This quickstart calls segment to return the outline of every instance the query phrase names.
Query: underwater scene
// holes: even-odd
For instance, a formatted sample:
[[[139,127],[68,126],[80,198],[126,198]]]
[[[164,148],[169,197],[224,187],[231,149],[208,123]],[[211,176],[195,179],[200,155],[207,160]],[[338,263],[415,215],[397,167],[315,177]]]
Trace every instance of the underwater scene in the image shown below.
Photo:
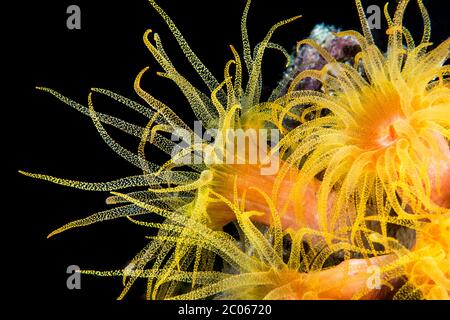
[[[250,0],[185,2],[161,0],[114,3],[106,10],[106,1],[46,4],[40,10],[50,17],[29,35],[36,54],[31,65],[31,104],[21,111],[24,119],[18,176],[23,185],[18,202],[26,232],[37,236],[28,249],[47,274],[43,280],[54,295],[92,299],[159,300],[450,300],[450,49],[449,26],[444,0],[420,0],[272,1]]]

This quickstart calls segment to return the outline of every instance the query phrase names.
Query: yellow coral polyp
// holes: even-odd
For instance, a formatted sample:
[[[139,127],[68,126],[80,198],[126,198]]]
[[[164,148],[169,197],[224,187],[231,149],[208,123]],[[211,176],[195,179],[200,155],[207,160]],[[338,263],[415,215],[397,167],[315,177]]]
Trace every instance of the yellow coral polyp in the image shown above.
[[[147,188],[130,192],[125,196],[114,194],[106,200],[108,204],[120,204],[118,206],[69,223],[50,233],[50,237],[67,230],[117,218],[126,217],[135,223],[159,228],[157,239],[151,238],[148,245],[137,254],[130,264],[134,266],[132,274],[124,272],[124,288],[119,298],[124,297],[136,279],[145,273],[145,269],[150,263],[159,277],[149,279],[146,298],[157,298],[159,293],[163,296],[170,296],[175,287],[166,288],[164,284],[170,280],[174,271],[193,266],[192,287],[196,287],[198,270],[211,270],[214,263],[215,251],[206,251],[204,234],[193,241],[187,241],[193,228],[209,226],[218,231],[228,222],[236,219],[232,212],[211,212],[208,208],[210,204],[218,201],[214,193],[216,178],[226,166],[215,165],[215,159],[225,153],[223,141],[218,139],[212,142],[203,139],[168,106],[141,87],[141,80],[147,73],[148,66],[137,75],[134,84],[135,92],[146,102],[145,106],[105,89],[93,88],[88,97],[88,107],[81,105],[48,88],[38,88],[51,94],[91,118],[102,138],[112,150],[141,170],[143,174],[103,183],[83,182],[20,171],[25,175],[63,185],[91,191],[116,191],[131,188]],[[209,89],[207,95],[194,87],[174,66],[164,47],[158,34],[149,29],[144,34],[143,40],[147,48],[163,70],[156,74],[174,82],[184,95],[197,118],[205,129],[216,129],[223,134],[226,130],[261,128],[272,118],[272,107],[280,109],[272,98],[265,102],[261,101],[262,81],[262,62],[266,49],[276,49],[289,59],[288,53],[279,45],[271,42],[272,35],[278,28],[299,18],[298,16],[278,22],[267,33],[263,40],[252,49],[247,32],[246,20],[251,0],[247,1],[241,23],[243,54],[243,60],[231,45],[232,59],[226,64],[224,70],[224,81],[220,82],[216,79],[191,49],[179,30],[171,19],[155,1],[149,0],[150,4],[163,18],[190,63]],[[96,111],[94,107],[94,97],[99,94],[107,96],[148,117],[147,125],[142,127]],[[132,152],[115,141],[108,133],[103,124],[111,125],[141,140],[137,152]],[[154,163],[145,154],[148,143],[170,155],[171,159],[161,165]],[[165,137],[163,133],[171,133],[192,138],[193,144],[174,153],[178,145]],[[179,159],[206,150],[206,157],[199,162],[178,164]],[[138,221],[133,218],[156,214],[162,216],[168,220],[162,224]],[[247,84],[243,83],[244,66],[247,71]],[[280,93],[275,89],[272,97],[277,97]],[[180,129],[184,130],[182,134],[176,134]],[[179,218],[171,220],[172,214]],[[143,201],[147,206],[138,206]]]
[[[413,261],[406,267],[406,274],[410,283],[421,291],[423,298],[434,300],[450,300],[450,216],[444,216],[433,220],[432,222],[426,223],[420,231],[416,244],[413,249],[414,257]]]
[[[312,105],[304,110],[302,117],[322,111],[325,115],[303,123],[284,135],[279,148],[289,153],[285,167],[281,169],[278,182],[272,194],[276,197],[283,178],[291,167],[302,166],[297,190],[321,174],[322,178],[318,199],[318,213],[322,230],[330,231],[349,219],[356,226],[363,224],[367,213],[388,217],[392,209],[400,218],[416,220],[449,211],[444,201],[438,200],[442,184],[448,185],[450,158],[448,143],[450,136],[450,93],[447,76],[450,68],[444,64],[449,56],[450,38],[428,52],[430,33],[430,20],[421,0],[417,0],[424,22],[424,32],[420,43],[416,46],[409,32],[403,25],[403,17],[408,1],[400,1],[392,20],[385,6],[385,13],[389,26],[387,33],[389,38],[386,56],[374,43],[360,1],[356,0],[363,29],[363,34],[353,31],[340,32],[336,36],[354,36],[361,46],[361,51],[356,55],[354,67],[338,62],[325,51],[311,41],[301,41],[299,45],[311,45],[319,51],[327,63],[321,71],[308,70],[300,73],[295,80],[294,84],[309,76],[322,81],[323,92],[303,90],[294,92],[295,85],[291,86],[285,108],[279,113],[277,123],[280,128],[289,110],[299,105]],[[328,195],[336,191],[336,200],[330,204]],[[354,231],[351,239],[361,242]],[[382,230],[386,236],[386,225],[382,224]],[[331,204],[332,210],[331,217],[327,212]],[[407,43],[405,48],[403,38]]]

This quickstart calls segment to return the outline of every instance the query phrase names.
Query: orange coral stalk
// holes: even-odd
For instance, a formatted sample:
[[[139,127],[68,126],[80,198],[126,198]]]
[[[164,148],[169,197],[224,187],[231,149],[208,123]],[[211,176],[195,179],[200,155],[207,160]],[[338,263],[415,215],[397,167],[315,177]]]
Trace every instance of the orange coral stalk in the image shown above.
[[[365,299],[377,299],[382,292],[380,288],[388,282],[383,282],[381,274],[377,271],[394,260],[394,256],[383,256],[369,259],[355,259],[347,260],[334,267],[319,271],[312,271],[308,273],[288,272],[281,272],[278,275],[280,283],[287,283],[271,291],[265,298],[273,299],[294,300],[349,300],[354,298]]]
[[[450,150],[447,141],[443,137],[437,136],[437,140],[441,154],[442,154],[442,158],[434,160],[431,164],[429,170],[429,174],[431,181],[431,200],[441,207],[450,208]]]
[[[223,167],[215,171],[215,178],[212,183],[215,189],[225,196],[231,201],[233,196],[234,178],[237,175],[237,196],[241,206],[247,211],[257,211],[263,213],[260,215],[253,215],[251,220],[271,225],[272,214],[266,199],[262,196],[261,192],[267,195],[272,194],[277,175],[260,175],[260,164],[236,164]],[[320,230],[317,212],[317,193],[320,185],[320,181],[316,180],[312,182],[300,193],[297,189],[296,182],[299,176],[299,170],[293,167],[284,178],[278,191],[278,196],[275,206],[280,216],[281,223],[284,230],[290,228],[296,230],[305,227],[315,230]],[[222,226],[229,222],[233,221],[235,217],[231,209],[222,202],[213,202],[208,206],[209,216],[214,222],[213,224]],[[334,200],[334,193],[331,193],[329,197],[331,204]]]
[[[420,231],[417,242],[413,249],[413,259],[406,269],[406,273],[410,282],[421,291],[424,298],[429,299],[450,299],[450,216],[443,216],[433,220],[432,222],[426,223]]]

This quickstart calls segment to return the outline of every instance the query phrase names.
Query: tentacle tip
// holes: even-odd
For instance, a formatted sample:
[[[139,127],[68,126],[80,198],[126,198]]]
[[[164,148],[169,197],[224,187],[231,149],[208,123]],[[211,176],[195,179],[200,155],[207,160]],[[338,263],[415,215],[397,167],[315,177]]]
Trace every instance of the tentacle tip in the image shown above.
[[[106,204],[109,205],[117,204],[117,201],[112,198],[113,197],[108,197],[105,201]]]
[[[117,196],[122,197],[125,195],[119,192],[113,191],[109,192],[113,195]]]
[[[25,176],[30,177],[36,177],[36,175],[32,173],[26,171],[20,170],[18,170],[18,173]]]
[[[153,32],[152,29],[149,29],[145,30],[145,31],[143,35],[144,41],[148,41],[148,38],[149,34]]]
[[[51,238],[57,234],[60,233],[59,229],[55,230],[50,233],[46,236],[46,239],[50,239]]]
[[[147,69],[148,71],[150,67],[148,66],[147,66],[143,68],[139,73],[136,79],[137,80],[141,78],[146,71],[147,73]]]

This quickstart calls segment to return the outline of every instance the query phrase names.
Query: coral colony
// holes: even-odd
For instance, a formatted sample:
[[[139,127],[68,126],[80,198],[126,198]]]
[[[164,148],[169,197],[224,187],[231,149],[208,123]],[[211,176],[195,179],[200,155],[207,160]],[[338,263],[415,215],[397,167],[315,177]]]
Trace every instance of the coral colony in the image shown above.
[[[209,89],[206,93],[200,91],[175,69],[158,34],[149,30],[144,33],[144,43],[161,68],[158,75],[174,82],[188,101],[197,119],[195,125],[188,125],[168,106],[141,88],[141,78],[149,76],[145,67],[137,76],[133,85],[143,105],[105,89],[93,88],[88,98],[88,106],[81,105],[48,88],[40,88],[91,118],[102,138],[111,149],[140,169],[142,173],[103,183],[82,182],[25,172],[28,176],[83,190],[110,192],[105,202],[112,208],[69,223],[50,233],[49,238],[64,231],[103,221],[126,217],[130,222],[154,231],[147,244],[123,270],[81,270],[83,274],[123,277],[124,285],[118,297],[123,299],[136,281],[146,281],[146,299],[450,299],[450,109],[449,66],[445,64],[450,52],[450,38],[434,46],[430,41],[430,19],[422,1],[415,1],[423,19],[423,33],[418,44],[402,23],[408,0],[400,0],[394,12],[385,5],[387,51],[382,50],[375,44],[360,0],[355,0],[363,31],[341,31],[325,25],[316,25],[309,38],[298,41],[292,60],[284,48],[270,40],[276,29],[299,18],[295,17],[276,23],[256,46],[251,47],[246,23],[251,1],[246,3],[241,22],[242,51],[231,46],[223,77],[217,80],[193,52],[172,20],[154,1],[149,3],[163,18],[187,58]],[[261,99],[263,58],[266,49],[279,50],[289,61],[283,78],[268,99]],[[143,128],[94,110],[94,98],[99,95],[108,96],[146,116],[149,122]],[[112,139],[103,124],[115,127],[140,139],[139,148],[134,153]],[[158,148],[168,154],[168,160],[149,159],[147,148]]]

